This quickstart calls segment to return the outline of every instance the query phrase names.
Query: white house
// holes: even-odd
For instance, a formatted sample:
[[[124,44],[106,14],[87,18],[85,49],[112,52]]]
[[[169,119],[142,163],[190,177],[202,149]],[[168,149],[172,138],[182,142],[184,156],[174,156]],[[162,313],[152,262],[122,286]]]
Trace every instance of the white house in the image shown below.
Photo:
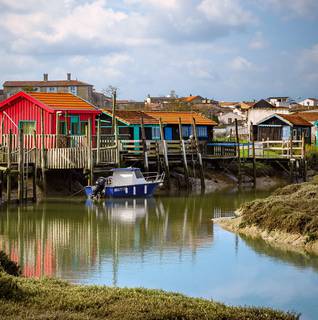
[[[251,121],[255,126],[255,124],[268,117],[275,114],[289,114],[290,110],[288,106],[278,106],[274,105],[267,101],[262,99],[256,103],[250,108],[247,110],[247,114],[248,128],[250,131],[250,127]]]
[[[289,97],[270,97],[266,100],[271,104],[277,107],[289,107],[291,103],[291,102]]]
[[[298,103],[302,105],[304,106],[313,107],[318,106],[318,99],[316,98],[307,98],[302,101]]]

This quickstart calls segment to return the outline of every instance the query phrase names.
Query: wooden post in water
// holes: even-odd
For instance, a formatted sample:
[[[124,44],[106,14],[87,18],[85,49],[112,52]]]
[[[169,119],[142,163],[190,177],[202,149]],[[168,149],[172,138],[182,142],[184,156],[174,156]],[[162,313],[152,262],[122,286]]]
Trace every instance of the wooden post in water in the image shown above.
[[[97,147],[96,164],[98,165],[100,162],[100,148],[101,140],[100,142],[101,138],[101,120],[99,117],[97,120],[97,135],[96,139],[97,139],[96,145]]]
[[[250,125],[251,130],[250,132],[250,136],[252,144],[252,148],[253,166],[253,186],[255,189],[256,185],[256,160],[255,147],[255,143],[253,129],[253,122],[251,122]],[[248,149],[249,151],[249,146]]]
[[[306,181],[307,179],[307,165],[305,157],[306,151],[305,134],[306,133],[302,132],[302,148],[301,161],[301,165],[302,171],[301,169],[303,181]]]
[[[37,169],[37,142],[36,131],[35,129],[33,134],[34,144],[34,158],[33,175],[32,180],[33,198],[33,202],[35,202],[37,201],[36,188]]]
[[[190,185],[189,180],[189,173],[187,159],[185,144],[185,142],[183,138],[182,131],[182,124],[180,116],[179,119],[179,136],[180,144],[183,160],[184,169],[185,173],[185,180],[187,188],[189,188]]]
[[[201,152],[199,147],[199,143],[197,135],[196,126],[196,122],[194,116],[193,119],[193,130],[195,142],[195,147],[197,152],[198,160],[200,175],[201,187],[201,191],[204,191],[205,189],[205,183],[204,174],[202,157]]]
[[[170,181],[170,173],[168,157],[168,151],[166,141],[164,136],[164,132],[162,123],[162,119],[160,117],[159,121],[160,131],[161,140],[163,144],[163,150],[164,162],[164,166],[166,177],[168,188],[170,189],[171,186]]]
[[[241,170],[241,165],[240,148],[240,144],[238,128],[238,122],[236,117],[235,121],[235,125],[236,139],[237,151],[237,155],[238,173],[238,183],[240,187],[242,183]]]
[[[44,120],[44,111],[42,108],[41,113],[41,164],[42,178],[43,188],[43,192],[45,195],[47,191],[46,178],[46,174],[45,169],[46,165],[45,160],[45,138],[44,133],[45,135]]]
[[[142,144],[143,148],[144,164],[144,168],[146,172],[150,172],[149,171],[148,154],[146,138],[144,123],[144,118],[145,117],[141,116],[141,130]]]
[[[10,202],[11,200],[11,170],[12,144],[12,129],[10,129],[8,140],[7,153],[7,191],[7,201]]]
[[[91,119],[90,117],[88,121],[87,134],[87,144],[88,162],[88,167],[89,173],[88,184],[91,185],[93,184],[93,164],[92,145],[92,128]]]
[[[116,152],[116,160],[118,168],[122,167],[121,166],[120,149],[121,151],[120,147],[121,141],[120,143],[119,136],[118,127],[117,118],[115,118],[114,121],[114,132],[115,136]]]
[[[18,197],[19,203],[22,203],[23,199],[24,181],[24,154],[23,135],[23,129],[19,129],[19,136],[18,134],[19,139],[19,143],[18,162]]]

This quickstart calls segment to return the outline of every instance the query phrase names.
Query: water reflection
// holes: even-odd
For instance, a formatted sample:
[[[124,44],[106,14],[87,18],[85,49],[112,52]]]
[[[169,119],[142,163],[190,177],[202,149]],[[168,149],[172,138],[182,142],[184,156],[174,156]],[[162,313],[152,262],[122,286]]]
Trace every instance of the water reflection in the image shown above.
[[[6,213],[2,212],[0,219],[0,249],[10,253],[10,257],[21,265],[25,276],[58,276],[70,279],[76,279],[78,273],[88,272],[92,267],[100,265],[102,260],[111,260],[113,271],[113,285],[117,284],[117,273],[120,256],[133,256],[137,259],[142,259],[146,253],[170,251],[178,251],[181,258],[184,249],[190,249],[194,258],[198,246],[210,245],[213,240],[212,224],[202,224],[203,208],[193,199],[185,199],[175,206],[175,201],[166,201],[151,199],[110,200],[103,202],[87,201],[84,206],[78,203],[44,203],[39,205],[22,208],[8,209]]]
[[[274,248],[260,240],[241,237],[223,230],[212,223],[211,218],[232,215],[234,210],[243,202],[266,194],[222,192],[224,193],[201,196],[163,197],[152,199],[137,199],[97,202],[77,200],[53,199],[46,202],[25,207],[8,207],[0,211],[0,250],[4,250],[23,267],[24,276],[55,276],[75,282],[137,287],[156,288],[219,300],[232,304],[262,305],[303,312],[307,319],[314,319],[313,315],[318,313],[315,297],[318,293],[318,258]]]

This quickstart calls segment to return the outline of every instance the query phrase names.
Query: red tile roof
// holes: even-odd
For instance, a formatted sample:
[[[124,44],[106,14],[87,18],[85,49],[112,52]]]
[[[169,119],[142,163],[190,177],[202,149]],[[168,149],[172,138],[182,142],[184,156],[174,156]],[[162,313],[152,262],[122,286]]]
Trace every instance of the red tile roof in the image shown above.
[[[313,122],[318,121],[318,111],[316,112],[299,112],[294,115],[297,115],[306,120],[310,122]]]
[[[292,124],[294,125],[303,126],[312,126],[312,124],[300,116],[296,114],[278,114],[276,115],[286,120]]]
[[[70,93],[41,93],[34,92],[26,94],[41,102],[48,107],[54,110],[69,110],[90,111],[98,111],[98,109],[91,104],[80,98]]]
[[[183,124],[192,124],[193,122],[193,117],[195,120],[197,125],[207,125],[216,126],[217,124],[216,122],[210,119],[199,113],[194,112],[170,111],[172,112],[166,111],[145,111],[146,114],[158,120],[161,118],[163,124],[179,124],[179,118],[181,118],[182,125]]]
[[[18,87],[22,88],[27,87],[56,87],[75,86],[92,86],[92,85],[76,80],[50,80],[46,81],[8,81],[4,82],[3,87]]]

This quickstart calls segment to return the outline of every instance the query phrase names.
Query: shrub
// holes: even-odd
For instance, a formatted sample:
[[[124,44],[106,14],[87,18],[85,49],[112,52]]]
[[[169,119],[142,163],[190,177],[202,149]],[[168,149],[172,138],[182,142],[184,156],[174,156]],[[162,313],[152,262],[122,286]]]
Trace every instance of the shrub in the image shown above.
[[[5,252],[1,251],[0,252],[0,272],[2,271],[14,276],[18,276],[21,275],[21,270],[20,268],[14,261],[10,260],[10,259]]]

